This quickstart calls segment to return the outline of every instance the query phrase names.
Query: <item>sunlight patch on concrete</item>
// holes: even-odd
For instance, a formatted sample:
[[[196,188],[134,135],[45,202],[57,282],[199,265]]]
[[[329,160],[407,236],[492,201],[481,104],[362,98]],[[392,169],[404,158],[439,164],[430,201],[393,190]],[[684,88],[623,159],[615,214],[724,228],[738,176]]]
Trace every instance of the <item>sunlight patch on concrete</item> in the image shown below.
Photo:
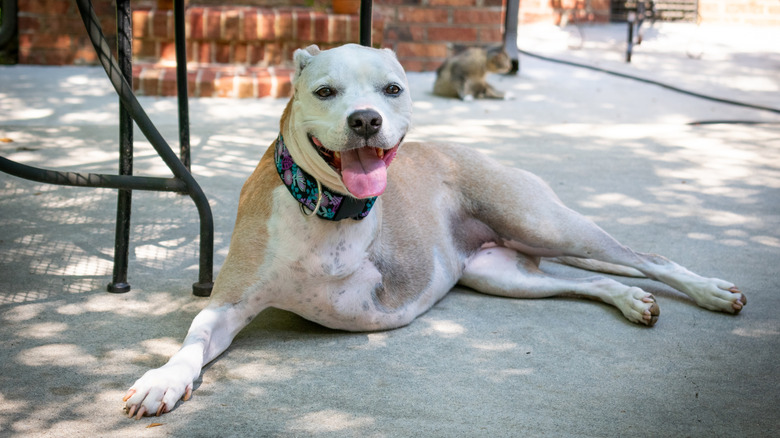
[[[345,412],[329,409],[305,414],[293,421],[290,427],[290,431],[310,433],[335,432],[343,431],[371,426],[375,423],[375,419],[370,417],[357,415]]]

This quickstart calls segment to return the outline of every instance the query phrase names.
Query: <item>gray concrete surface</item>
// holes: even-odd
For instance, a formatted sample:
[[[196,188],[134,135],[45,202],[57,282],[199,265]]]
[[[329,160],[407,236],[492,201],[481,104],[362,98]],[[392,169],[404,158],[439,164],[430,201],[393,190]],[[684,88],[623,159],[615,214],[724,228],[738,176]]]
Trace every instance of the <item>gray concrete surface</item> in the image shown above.
[[[492,77],[496,86],[514,93],[514,100],[461,103],[431,96],[433,73],[410,74],[416,124],[409,138],[459,141],[545,178],[567,204],[589,216],[624,243],[636,249],[661,253],[704,275],[721,277],[737,283],[748,295],[748,307],[737,317],[702,310],[678,292],[646,280],[623,280],[654,292],[661,306],[661,319],[652,330],[629,323],[614,309],[595,302],[567,299],[519,301],[485,296],[458,288],[410,326],[389,332],[352,334],[328,330],[283,311],[267,310],[239,335],[231,348],[203,371],[192,399],[165,416],[134,421],[123,417],[121,398],[126,388],[147,369],[162,365],[178,347],[193,317],[208,302],[189,293],[197,273],[197,215],[188,197],[136,191],[133,200],[130,294],[112,295],[103,291],[111,276],[115,191],[42,185],[0,173],[0,436],[373,437],[624,437],[760,437],[780,434],[780,320],[778,316],[780,249],[780,116],[694,98],[637,82],[523,56],[519,77]],[[670,82],[696,91],[780,108],[780,33],[777,29],[703,28],[682,24],[651,28],[630,65],[622,63],[624,27],[613,25],[561,30],[547,26],[521,26],[521,48]],[[0,67],[0,139],[0,154],[14,160],[55,169],[111,173],[116,169],[117,103],[101,70],[94,68]],[[216,223],[216,270],[227,254],[240,186],[275,135],[284,100],[191,100],[194,173],[211,201]],[[143,97],[142,101],[166,137],[176,144],[175,100]],[[137,133],[136,173],[167,176],[169,172]],[[746,120],[764,123],[688,125],[701,120]],[[584,273],[551,265],[547,268],[574,276]]]

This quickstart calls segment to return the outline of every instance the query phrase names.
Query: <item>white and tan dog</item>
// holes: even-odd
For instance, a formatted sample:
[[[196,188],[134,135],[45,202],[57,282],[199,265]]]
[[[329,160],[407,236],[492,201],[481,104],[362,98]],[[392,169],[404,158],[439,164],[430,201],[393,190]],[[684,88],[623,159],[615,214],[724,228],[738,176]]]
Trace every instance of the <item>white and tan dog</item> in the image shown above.
[[[264,309],[276,306],[328,327],[352,331],[384,330],[406,325],[433,306],[457,283],[485,293],[518,298],[548,297],[566,293],[599,299],[618,308],[632,322],[652,326],[660,313],[652,294],[601,276],[575,280],[550,277],[537,268],[541,257],[563,256],[568,263],[610,272],[642,274],[665,283],[691,296],[704,309],[738,313],[747,300],[731,282],[701,277],[662,257],[635,252],[623,246],[590,221],[564,206],[546,184],[530,173],[501,166],[474,151],[450,144],[401,143],[410,126],[411,100],[404,71],[391,51],[349,45],[321,52],[314,46],[295,52],[294,94],[281,119],[281,133],[244,185],[229,253],[216,281],[209,305],[195,317],[181,349],[162,367],[147,372],[132,385],[124,399],[129,416],[158,415],[171,410],[180,399],[188,400],[202,367],[228,348],[236,334]]]

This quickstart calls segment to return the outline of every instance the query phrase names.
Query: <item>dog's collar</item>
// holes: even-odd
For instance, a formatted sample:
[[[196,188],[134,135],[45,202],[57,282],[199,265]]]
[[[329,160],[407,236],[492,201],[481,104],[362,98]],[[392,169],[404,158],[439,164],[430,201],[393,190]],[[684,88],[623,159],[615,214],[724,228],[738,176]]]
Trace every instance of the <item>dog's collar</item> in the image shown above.
[[[275,149],[275,162],[277,171],[287,189],[297,201],[301,204],[303,213],[309,217],[316,210],[317,216],[328,220],[337,221],[347,218],[360,220],[367,217],[376,200],[376,196],[364,199],[359,199],[335,193],[326,187],[322,187],[318,180],[306,172],[296,164],[284,143],[281,133],[276,140]],[[307,213],[303,207],[309,209]]]

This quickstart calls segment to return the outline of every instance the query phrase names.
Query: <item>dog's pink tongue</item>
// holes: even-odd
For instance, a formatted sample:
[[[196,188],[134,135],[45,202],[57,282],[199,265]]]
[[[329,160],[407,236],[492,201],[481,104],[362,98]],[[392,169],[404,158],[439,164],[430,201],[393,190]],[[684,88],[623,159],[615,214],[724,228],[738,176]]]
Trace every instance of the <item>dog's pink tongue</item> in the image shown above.
[[[341,157],[341,167],[343,183],[352,195],[357,198],[367,198],[381,195],[385,190],[387,183],[387,171],[385,162],[377,156],[376,150],[371,147],[365,147],[342,152]]]

